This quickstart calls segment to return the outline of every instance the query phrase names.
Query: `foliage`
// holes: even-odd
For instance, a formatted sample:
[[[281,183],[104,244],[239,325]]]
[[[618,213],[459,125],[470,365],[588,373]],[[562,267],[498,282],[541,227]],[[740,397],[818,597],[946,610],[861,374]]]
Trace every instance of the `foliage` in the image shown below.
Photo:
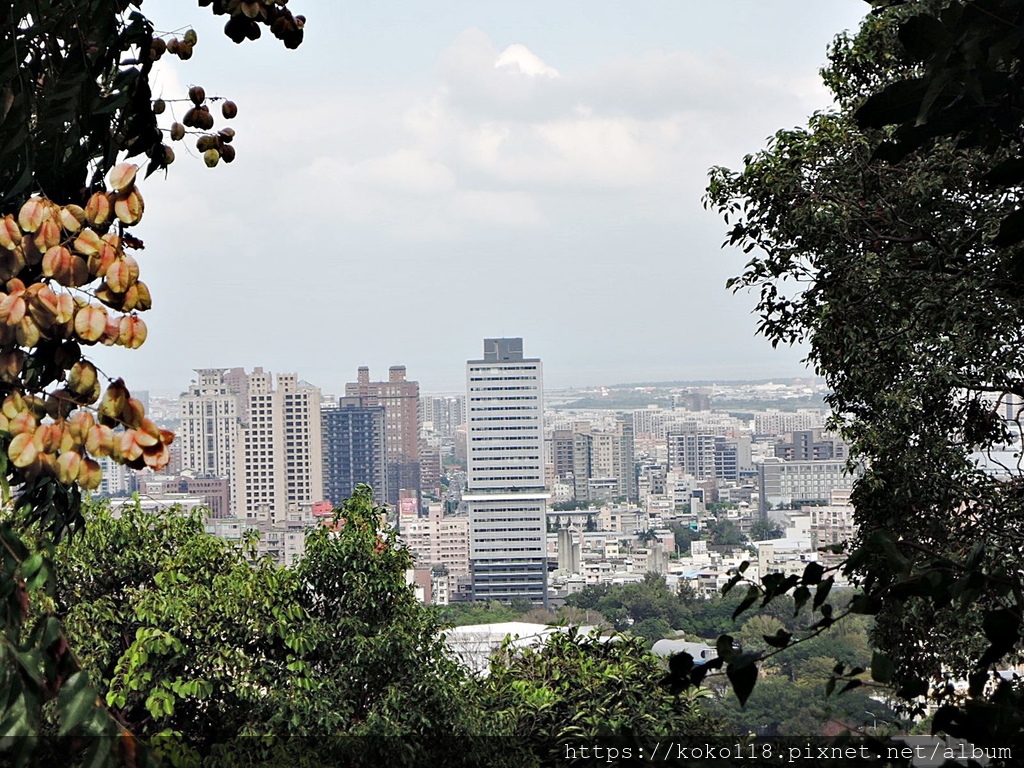
[[[735,547],[743,545],[746,542],[747,538],[733,521],[726,519],[708,520],[706,525],[710,543],[721,546],[731,546]]]
[[[575,511],[596,508],[600,506],[599,502],[587,500],[575,500],[555,502],[551,505],[550,509],[555,512],[562,511]]]
[[[520,649],[508,644],[494,661],[483,685],[483,698],[509,765],[591,765],[592,761],[583,757],[567,758],[565,745],[614,747],[636,749],[670,737],[681,743],[699,744],[717,734],[716,723],[700,713],[695,696],[673,696],[656,684],[664,672],[656,658],[644,649],[642,641],[636,638],[600,638],[571,631],[555,634],[544,646]]]
[[[743,708],[725,682],[711,682],[709,688],[714,694],[709,703],[708,712],[721,718],[732,733],[756,732],[759,736],[821,739],[834,731],[837,725],[847,728],[862,728],[865,722],[865,712],[873,712],[877,718],[890,719],[892,714],[887,707],[872,698],[870,690],[860,687],[841,696],[826,695],[826,681],[830,678],[837,663],[842,663],[848,667],[869,666],[871,657],[867,618],[858,616],[831,628],[826,632],[770,658],[761,667],[762,677]],[[745,650],[772,651],[765,638],[775,637],[780,629],[794,633],[806,631],[810,623],[808,611],[803,611],[795,618],[790,610],[784,614],[761,612],[747,619],[735,636]]]
[[[691,540],[699,539],[699,534],[695,533],[689,526],[677,521],[668,522],[668,527],[672,531],[674,536],[676,548],[680,555],[689,553]]]
[[[566,605],[580,609],[598,611],[617,631],[626,631],[637,625],[633,631],[653,641],[663,636],[653,637],[652,632],[659,628],[679,628],[686,614],[685,597],[669,592],[664,577],[653,573],[647,573],[643,581],[620,585],[589,585],[580,592],[566,597]]]
[[[443,624],[451,626],[461,626],[490,623],[500,623],[518,620],[522,613],[497,600],[488,602],[449,603],[449,605],[436,607],[438,618]]]
[[[1024,581],[1016,564],[1024,552],[1019,402],[1024,395],[1024,364],[1020,195],[1020,48],[1018,41],[1024,5],[1018,0],[881,3],[853,38],[838,38],[823,76],[839,102],[837,110],[812,116],[807,129],[779,131],[762,152],[746,157],[742,171],[713,168],[706,202],[731,224],[728,241],[754,256],[730,286],[758,291],[759,331],[776,344],[805,342],[809,360],[829,384],[833,421],[866,469],[852,491],[860,533],[843,567],[862,589],[845,611],[876,615],[871,676],[876,684],[890,685],[915,713],[926,693],[941,705],[932,727],[983,745],[1023,747],[1024,702],[1012,681],[999,681],[993,670],[1014,660],[1023,648]],[[751,602],[792,591],[805,600],[826,581],[816,572],[765,584]],[[852,686],[864,685],[866,672],[839,673]],[[726,660],[732,666],[757,664],[755,658]],[[966,696],[952,684],[959,679],[970,682]],[[840,617],[829,611],[820,620],[827,626]]]
[[[784,537],[784,531],[778,523],[766,517],[759,517],[751,525],[749,536],[752,541],[765,541]]]
[[[380,513],[365,485],[344,503],[336,530],[321,526],[308,534],[306,552],[294,569],[283,568],[205,533],[199,516],[154,515],[130,509],[118,520],[101,508],[89,521],[84,534],[61,546],[55,575],[57,612],[115,718],[154,746],[174,765],[198,764],[203,758],[225,765],[286,764],[298,754],[311,764],[343,765],[367,761],[406,765],[429,761],[449,762],[463,749],[468,730],[477,733],[475,714],[465,706],[471,684],[444,651],[438,624],[429,610],[418,604],[405,582],[409,553],[397,548],[393,530],[378,534]],[[68,740],[47,739],[57,756],[68,748]]]

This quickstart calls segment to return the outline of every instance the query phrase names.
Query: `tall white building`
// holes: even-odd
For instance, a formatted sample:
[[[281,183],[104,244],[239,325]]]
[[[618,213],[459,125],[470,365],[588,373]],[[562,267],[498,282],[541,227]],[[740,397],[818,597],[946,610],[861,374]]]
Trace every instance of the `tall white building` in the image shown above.
[[[180,424],[178,438],[181,445],[182,470],[191,472],[200,477],[216,477],[230,480],[234,475],[239,424],[239,398],[230,388],[225,379],[226,369],[196,369],[198,378],[180,398]]]
[[[320,407],[321,397],[319,389],[299,380],[295,374],[279,374],[274,390],[272,374],[257,368],[248,379],[248,425],[242,429],[237,452],[234,490],[235,516],[242,518],[283,521],[324,498],[323,481]]]
[[[484,359],[467,361],[467,491],[462,498],[468,502],[470,518],[470,556],[474,599],[509,601],[518,597],[547,605],[546,500],[544,461],[542,361],[523,357],[522,338],[484,339]]]

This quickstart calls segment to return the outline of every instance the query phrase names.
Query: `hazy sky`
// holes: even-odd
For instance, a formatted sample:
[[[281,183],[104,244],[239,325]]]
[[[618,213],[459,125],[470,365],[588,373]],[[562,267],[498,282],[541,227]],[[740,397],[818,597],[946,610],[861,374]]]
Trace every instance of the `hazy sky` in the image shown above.
[[[167,98],[182,97],[192,82],[238,102],[236,163],[209,170],[180,143],[167,181],[154,176],[141,185],[148,206],[138,233],[147,243],[139,263],[154,296],[147,343],[139,351],[103,350],[95,356],[107,374],[124,375],[130,387],[168,394],[185,389],[195,367],[242,366],[292,372],[336,394],[362,364],[384,377],[390,365],[405,364],[426,392],[464,387],[464,361],[480,356],[486,336],[523,336],[527,355],[543,358],[547,387],[648,380],[799,375],[799,351],[775,350],[754,334],[753,297],[726,293],[723,283],[746,263],[741,251],[720,250],[726,226],[700,205],[709,165],[737,166],[778,128],[796,126],[829,101],[816,76],[834,34],[854,27],[868,7],[862,0],[618,0],[517,0],[404,0],[392,4],[291,0],[289,8],[308,17],[305,43],[291,52],[269,36],[237,47],[220,33],[224,19],[180,0],[145,0],[144,9],[162,32],[195,26],[200,38],[192,60],[162,68],[154,89]]]

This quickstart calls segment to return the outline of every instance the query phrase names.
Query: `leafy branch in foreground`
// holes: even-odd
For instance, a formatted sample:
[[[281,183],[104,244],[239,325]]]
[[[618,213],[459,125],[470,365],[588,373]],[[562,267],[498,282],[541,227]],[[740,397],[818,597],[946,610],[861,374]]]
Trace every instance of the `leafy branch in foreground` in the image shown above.
[[[150,86],[153,63],[168,51],[188,60],[197,41],[194,30],[165,41],[131,0],[13,0],[0,6],[0,485],[3,491],[0,525],[4,564],[0,577],[3,612],[0,681],[0,748],[21,765],[34,758],[44,711],[57,711],[61,737],[74,747],[65,757],[84,756],[90,764],[143,765],[148,753],[98,699],[51,611],[38,608],[52,588],[46,557],[56,543],[82,526],[81,494],[98,487],[102,474],[97,459],[104,457],[134,467],[164,467],[173,435],[156,427],[121,379],[112,378],[101,398],[101,373],[83,351],[94,344],[140,347],[148,334],[140,314],[153,303],[135,256],[144,246],[135,229],[143,217],[144,203],[135,175],[148,157],[147,174],[167,167],[174,157],[158,122],[168,103],[153,97]],[[302,41],[304,20],[276,1],[202,0],[215,13],[228,15],[225,32],[232,40],[256,39],[264,26],[292,49]],[[189,121],[200,131],[208,165],[233,156],[231,129],[214,132],[204,91],[192,88]],[[231,118],[238,108],[225,101],[222,117]]]
[[[752,256],[730,288],[753,290],[758,297],[759,331],[774,344],[806,343],[809,361],[830,386],[831,427],[841,432],[864,471],[851,493],[859,532],[842,567],[860,591],[850,609],[874,617],[872,678],[892,687],[909,713],[921,715],[926,702],[940,705],[931,728],[987,746],[1024,748],[1024,691],[1006,670],[1024,650],[1024,476],[1021,465],[1021,404],[1024,399],[1024,267],[1022,199],[1022,51],[1018,43],[1024,8],[1022,0],[921,0],[878,3],[855,35],[838,37],[822,75],[836,98],[837,108],[812,116],[807,128],[779,131],[765,149],[746,158],[742,170],[712,169],[705,203],[730,225],[727,242]],[[844,669],[834,677],[851,681]]]

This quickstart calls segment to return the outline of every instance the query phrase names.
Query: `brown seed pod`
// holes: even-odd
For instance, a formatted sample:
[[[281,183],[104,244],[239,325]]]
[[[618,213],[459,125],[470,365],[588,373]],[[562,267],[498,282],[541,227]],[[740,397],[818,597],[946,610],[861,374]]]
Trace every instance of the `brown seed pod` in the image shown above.
[[[236,154],[235,148],[231,145],[225,144],[220,150],[222,158],[225,163],[230,163],[234,161]]]
[[[196,127],[206,131],[211,130],[214,124],[214,119],[205,105],[202,107],[197,109],[196,120]]]
[[[185,136],[185,127],[182,123],[174,122],[171,126],[169,132],[170,138],[174,141],[179,141]]]
[[[215,137],[210,135],[203,135],[196,140],[196,147],[199,152],[205,152],[210,149],[216,149],[218,144],[218,143]]]
[[[165,111],[166,107],[166,102],[162,99],[156,99],[153,103],[153,113],[157,115],[161,114]]]
[[[237,114],[237,106],[233,101],[227,100],[223,102],[221,110],[222,114],[225,119],[233,119]]]
[[[206,97],[205,91],[202,86],[196,85],[190,88],[188,92],[189,97],[193,103],[197,106],[201,105],[205,101]]]

